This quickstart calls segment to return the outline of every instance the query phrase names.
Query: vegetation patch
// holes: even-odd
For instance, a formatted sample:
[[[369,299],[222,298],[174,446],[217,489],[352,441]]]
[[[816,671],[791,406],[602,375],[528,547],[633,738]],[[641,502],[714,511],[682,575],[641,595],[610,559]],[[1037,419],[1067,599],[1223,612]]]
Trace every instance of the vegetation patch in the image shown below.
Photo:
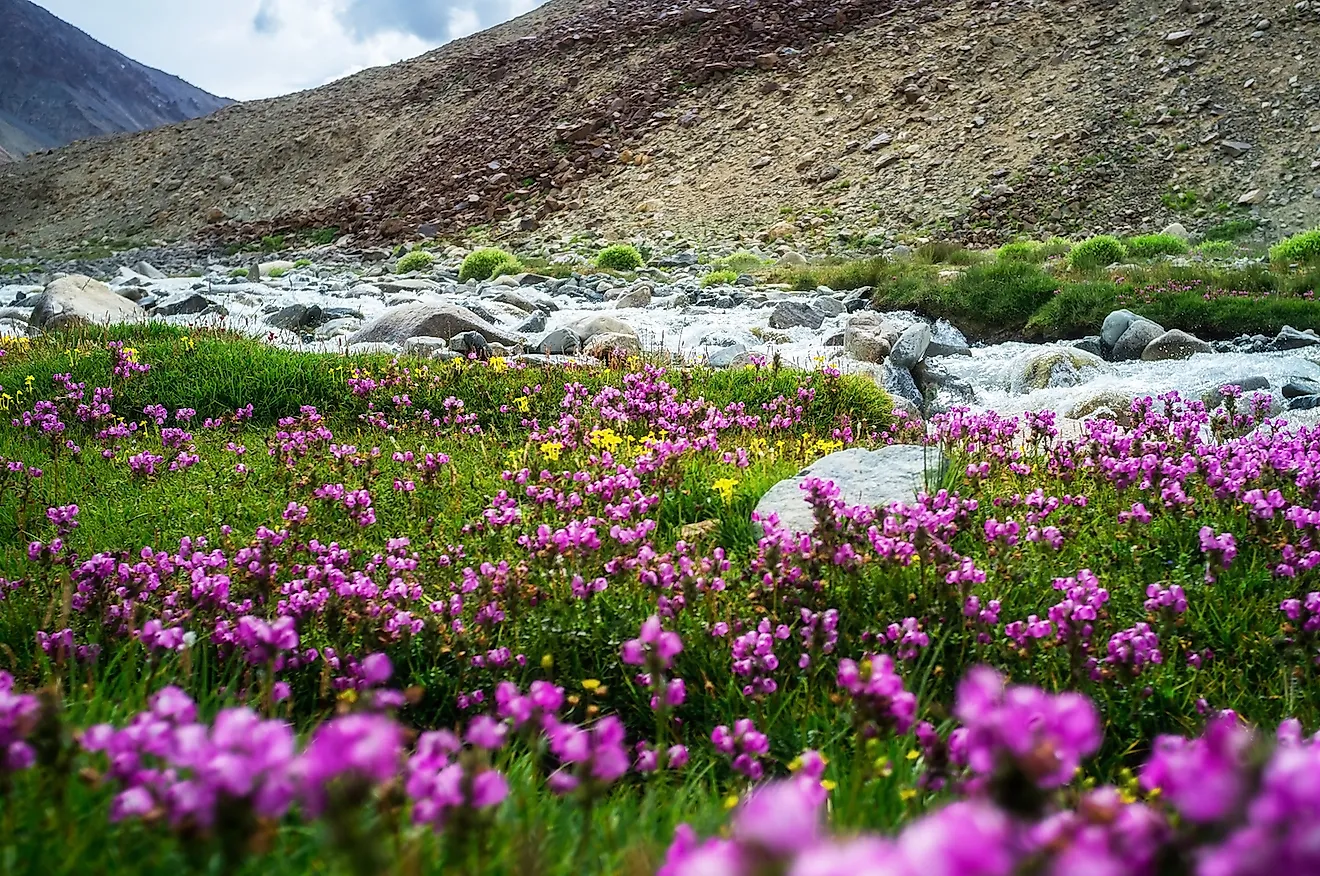
[[[1076,244],[1071,250],[1068,257],[1069,265],[1075,269],[1084,270],[1102,267],[1122,261],[1127,254],[1123,243],[1113,236],[1099,235]]]
[[[634,271],[642,267],[645,263],[642,255],[637,248],[629,244],[614,244],[603,249],[597,256],[596,265],[598,269],[620,272]]]
[[[1189,247],[1186,241],[1176,235],[1161,233],[1156,234],[1141,235],[1128,238],[1124,243],[1127,255],[1132,258],[1145,259],[1168,255],[1181,255],[1186,253]]]
[[[1268,252],[1272,262],[1283,264],[1320,264],[1320,227],[1290,237],[1272,246]]]
[[[490,279],[506,268],[516,268],[518,261],[514,256],[498,248],[481,248],[474,251],[465,258],[460,268],[459,281],[465,283],[471,280],[481,281]]]
[[[435,262],[434,254],[422,249],[416,249],[402,256],[395,265],[395,273],[404,274],[414,272],[422,272],[431,270]]]
[[[739,274],[732,270],[717,270],[709,273],[702,278],[701,284],[704,288],[719,285],[731,285],[737,282]]]

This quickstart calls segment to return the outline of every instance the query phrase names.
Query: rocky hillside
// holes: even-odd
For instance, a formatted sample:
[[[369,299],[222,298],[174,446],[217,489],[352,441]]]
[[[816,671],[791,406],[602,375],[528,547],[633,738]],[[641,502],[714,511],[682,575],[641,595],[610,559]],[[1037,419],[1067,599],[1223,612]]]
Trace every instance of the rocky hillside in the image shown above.
[[[1272,235],[1314,224],[1320,216],[1320,87],[1309,66],[1320,46],[1320,2],[1177,0],[1159,8],[1137,0],[1090,0],[1069,4],[1023,0],[552,0],[533,14],[409,62],[369,71],[311,92],[228,108],[210,117],[109,142],[84,143],[0,169],[0,224],[15,245],[57,245],[101,235],[160,237],[199,235],[242,241],[279,231],[330,226],[366,239],[455,234],[476,227],[508,241],[591,228],[611,236],[654,235],[667,228],[697,239],[789,235],[854,240],[896,228],[919,228],[981,241],[1028,230],[1036,234],[1157,228],[1176,218],[1195,231],[1241,214],[1259,217]]]
[[[147,129],[202,116],[231,103],[201,90],[179,79],[131,60],[27,0],[0,0],[0,161],[98,135]]]

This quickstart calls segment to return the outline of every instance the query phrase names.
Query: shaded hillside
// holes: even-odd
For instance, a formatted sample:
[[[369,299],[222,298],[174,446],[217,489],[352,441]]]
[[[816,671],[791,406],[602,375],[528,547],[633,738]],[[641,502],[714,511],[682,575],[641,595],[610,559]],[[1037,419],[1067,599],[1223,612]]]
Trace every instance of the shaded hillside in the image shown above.
[[[711,238],[750,234],[791,219],[800,233],[861,235],[885,227],[919,227],[975,238],[1000,238],[1021,230],[1064,233],[1156,227],[1176,218],[1196,228],[1249,212],[1283,230],[1314,223],[1320,212],[1320,90],[1303,65],[1320,37],[1320,11],[1313,2],[1263,10],[1253,3],[1189,0],[1156,12],[1135,0],[1079,4],[905,0],[731,0],[677,4],[655,0],[552,0],[535,13],[414,60],[371,71],[301,94],[228,108],[211,117],[106,143],[85,143],[0,170],[0,224],[16,242],[54,244],[98,235],[207,236],[246,241],[274,231],[331,226],[369,238],[399,239],[428,224],[443,235],[486,225],[498,238],[594,226],[615,236],[672,228]]]
[[[61,146],[80,139],[112,133],[143,130],[202,116],[231,103],[167,74],[131,60],[27,0],[0,0],[0,148],[18,158],[25,153]]]

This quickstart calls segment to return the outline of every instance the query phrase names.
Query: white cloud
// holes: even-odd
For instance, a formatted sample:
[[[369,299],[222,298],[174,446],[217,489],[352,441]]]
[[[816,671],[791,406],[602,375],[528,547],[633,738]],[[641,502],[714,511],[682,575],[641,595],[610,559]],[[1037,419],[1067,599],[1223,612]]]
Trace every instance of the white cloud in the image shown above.
[[[447,41],[464,36],[535,8],[542,0],[231,0],[223,5],[181,0],[37,0],[38,4],[135,60],[181,77],[207,91],[240,100],[268,97],[313,87],[359,70],[416,56]]]

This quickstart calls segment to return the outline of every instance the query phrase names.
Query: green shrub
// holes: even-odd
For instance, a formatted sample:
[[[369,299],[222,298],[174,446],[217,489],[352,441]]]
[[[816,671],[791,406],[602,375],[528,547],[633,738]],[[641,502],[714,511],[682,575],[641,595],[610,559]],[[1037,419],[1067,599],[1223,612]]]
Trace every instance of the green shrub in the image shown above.
[[[1256,219],[1246,218],[1239,218],[1225,221],[1213,226],[1205,232],[1204,239],[1208,241],[1233,241],[1250,234],[1257,229],[1258,225]]]
[[[717,270],[726,271],[732,271],[738,273],[747,273],[766,266],[766,262],[754,254],[746,251],[738,251],[724,258],[716,260],[713,265]]]
[[[312,264],[311,260],[304,258],[295,261],[294,268],[302,268],[311,266]]]
[[[1229,240],[1206,240],[1194,248],[1194,252],[1205,257],[1214,258],[1232,257],[1238,253],[1238,247]]]
[[[1269,251],[1270,262],[1286,264],[1303,264],[1320,263],[1320,227],[1294,235],[1272,246]]]
[[[731,285],[737,282],[738,277],[738,273],[732,270],[717,270],[706,275],[702,280],[701,286],[708,287],[719,285]]]
[[[1043,247],[1032,241],[1013,241],[1000,247],[995,258],[1000,262],[1039,263],[1044,260]]]
[[[267,274],[268,278],[276,279],[282,277],[287,273],[287,269],[282,267],[276,267],[269,270]]]
[[[1129,256],[1135,258],[1149,258],[1165,255],[1178,255],[1185,254],[1188,250],[1188,245],[1183,239],[1171,234],[1160,233],[1130,237],[1126,242],[1126,249]]]
[[[328,227],[311,230],[306,236],[309,242],[315,245],[327,245],[333,243],[338,235],[339,229],[335,227]]]
[[[487,280],[492,278],[504,267],[511,263],[517,265],[517,259],[510,254],[497,248],[480,248],[468,255],[463,261],[459,274],[459,281],[464,283],[470,280]]]
[[[1056,236],[1050,238],[1041,245],[1042,260],[1047,260],[1054,257],[1067,256],[1071,251],[1073,247],[1073,243],[1068,239]]]
[[[245,278],[249,276],[249,268],[236,268],[229,271],[228,276],[231,278]]]
[[[395,272],[399,274],[430,270],[433,266],[435,261],[434,255],[427,251],[418,249],[403,255],[396,264]]]
[[[1101,267],[1120,261],[1125,257],[1125,250],[1121,241],[1110,235],[1098,235],[1076,244],[1069,254],[1069,265],[1076,269],[1083,269]]]
[[[772,274],[771,279],[776,282],[786,283],[798,291],[811,291],[822,286],[838,291],[852,290],[868,286],[878,286],[889,274],[892,266],[886,258],[877,256],[867,259],[812,266],[807,268],[791,268],[778,270]]]
[[[633,271],[643,266],[644,262],[642,256],[635,246],[627,244],[616,244],[607,247],[600,252],[596,260],[596,265],[598,269],[624,272]]]
[[[1035,265],[1008,262],[971,267],[948,286],[948,298],[964,309],[962,318],[966,321],[994,328],[1007,327],[1017,328],[1025,324],[1032,314],[1051,300],[1059,286],[1058,281]]]
[[[283,249],[285,244],[285,239],[283,235],[268,235],[262,237],[261,244],[262,250],[266,252],[276,252]]]

